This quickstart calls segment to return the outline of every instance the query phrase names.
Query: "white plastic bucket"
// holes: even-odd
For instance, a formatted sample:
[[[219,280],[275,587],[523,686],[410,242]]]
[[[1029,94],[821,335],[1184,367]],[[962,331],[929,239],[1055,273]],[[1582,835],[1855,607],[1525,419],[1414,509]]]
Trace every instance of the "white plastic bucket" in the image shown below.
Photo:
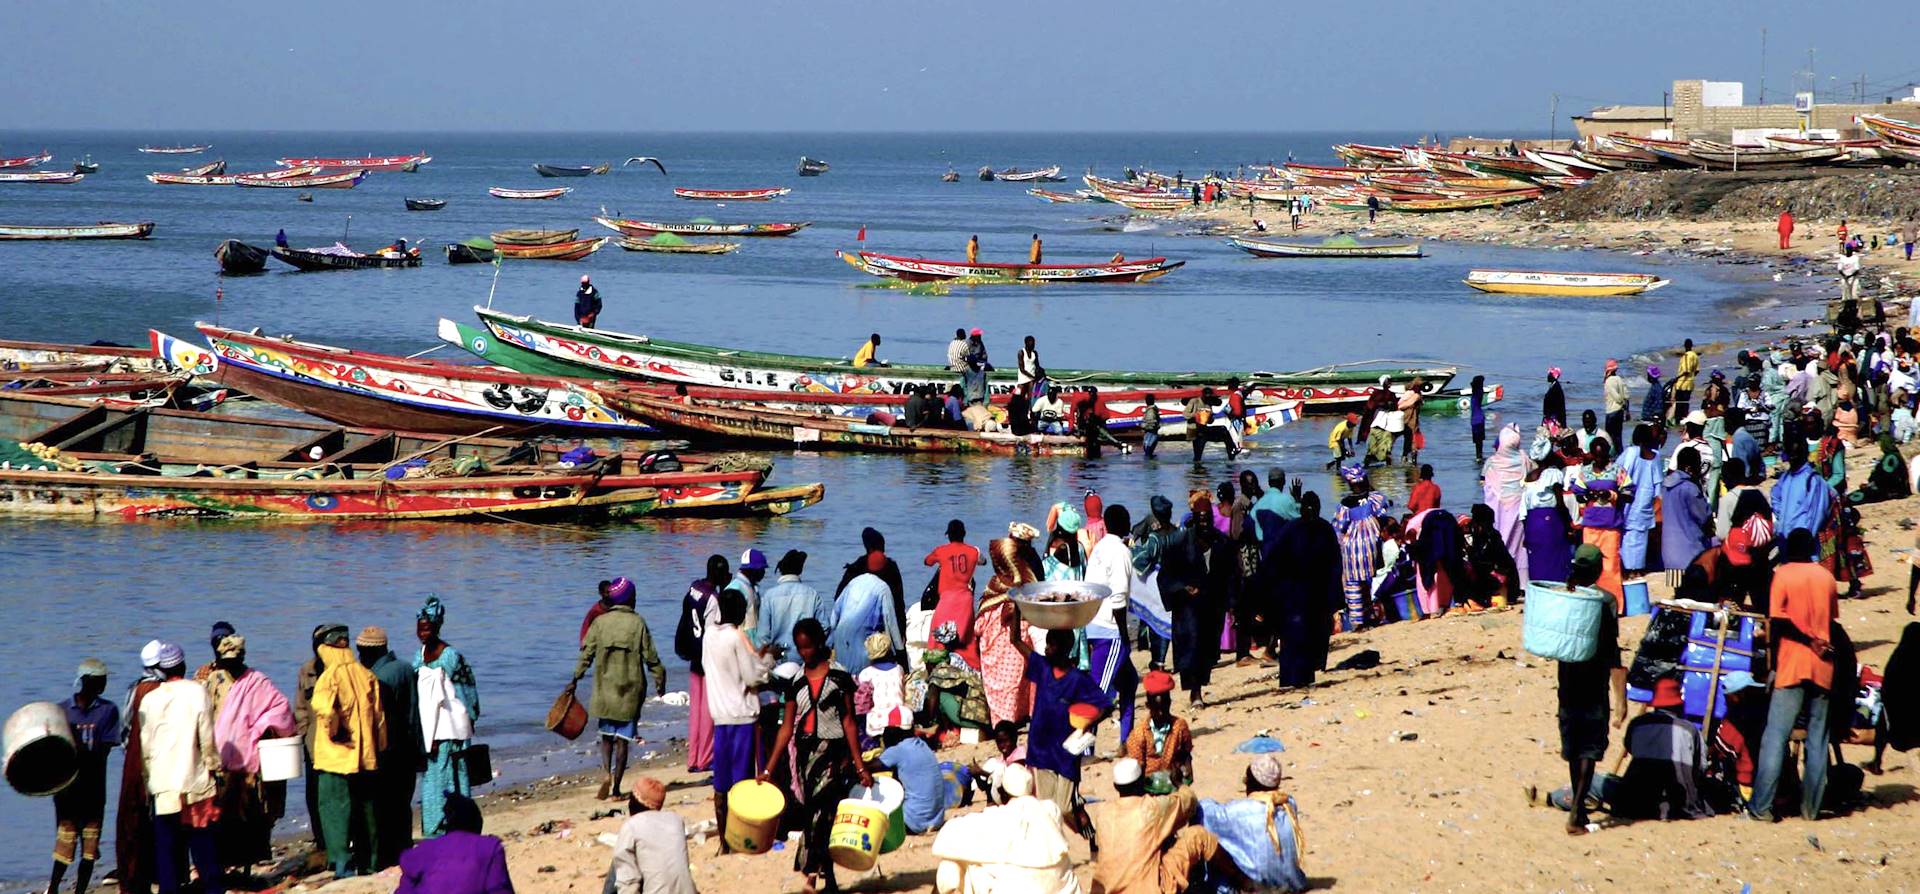
[[[293,780],[302,776],[304,768],[304,740],[299,737],[264,739],[259,744],[258,749],[261,779],[268,782]]]
[[[9,785],[22,794],[30,796],[48,796],[65,789],[77,775],[79,768],[79,753],[63,706],[45,701],[26,704],[8,717],[0,734],[4,739],[4,775]]]

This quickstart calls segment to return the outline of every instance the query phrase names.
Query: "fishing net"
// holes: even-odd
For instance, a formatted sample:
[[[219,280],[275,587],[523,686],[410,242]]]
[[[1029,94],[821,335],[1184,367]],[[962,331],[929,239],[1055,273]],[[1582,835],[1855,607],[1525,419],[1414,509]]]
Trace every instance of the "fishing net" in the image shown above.
[[[1323,239],[1322,245],[1330,247],[1339,247],[1346,248],[1359,246],[1360,244],[1352,235],[1342,234]]]
[[[677,234],[662,232],[646,240],[648,244],[659,246],[685,246],[692,243]]]
[[[712,457],[707,467],[707,471],[726,472],[756,471],[764,474],[770,474],[774,467],[771,458],[763,454],[739,452],[727,452]]]

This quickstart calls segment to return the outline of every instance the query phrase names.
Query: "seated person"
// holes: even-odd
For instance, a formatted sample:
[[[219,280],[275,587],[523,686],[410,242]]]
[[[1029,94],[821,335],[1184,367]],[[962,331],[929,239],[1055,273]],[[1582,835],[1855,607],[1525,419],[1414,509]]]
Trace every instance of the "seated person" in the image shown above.
[[[695,894],[696,889],[690,873],[685,824],[677,813],[662,810],[666,788],[658,779],[643,777],[635,781],[629,795],[629,816],[618,830],[613,856],[602,894]]]
[[[939,862],[934,880],[937,894],[1081,894],[1067,842],[1065,825],[1057,804],[1034,797],[1032,776],[1023,765],[1011,763],[999,775],[1003,803],[973,814],[954,817],[933,841],[932,854]]]
[[[1518,602],[1519,577],[1515,560],[1499,532],[1492,507],[1484,503],[1477,503],[1472,507],[1468,529],[1469,543],[1466,553],[1472,581],[1469,596],[1478,603],[1495,607],[1504,607]]]
[[[856,676],[857,696],[863,691],[871,708],[866,714],[864,734],[874,739],[882,739],[891,709],[905,705],[906,672],[899,664],[891,660],[892,640],[884,631],[868,635],[865,648],[870,664]]]
[[[1675,819],[1711,817],[1713,813],[1704,796],[1706,749],[1698,727],[1682,716],[1684,699],[1680,679],[1668,675],[1656,681],[1650,710],[1628,723],[1625,734],[1626,753],[1631,760],[1624,775],[1600,774],[1595,778],[1591,796],[1613,816],[1622,818]],[[1562,809],[1571,809],[1571,791],[1562,787],[1549,795],[1549,803]]]
[[[1858,505],[1908,497],[1912,492],[1908,479],[1906,465],[1894,436],[1883,433],[1877,442],[1882,454],[1874,463],[1863,486],[1847,495],[1849,504]]]
[[[1146,723],[1135,725],[1124,744],[1124,756],[1140,763],[1146,775],[1165,773],[1174,785],[1191,785],[1193,781],[1193,739],[1188,722],[1172,713],[1171,706],[1175,679],[1166,671],[1150,671],[1143,679],[1148,717]]]
[[[465,795],[449,792],[444,808],[444,835],[420,841],[402,854],[399,861],[400,875],[395,894],[513,894],[513,886],[508,871],[503,844],[499,838],[482,834],[483,818],[477,805]]]
[[[1053,434],[1064,434],[1068,432],[1069,407],[1062,398],[1059,386],[1050,386],[1043,396],[1033,402],[1032,411],[1036,429],[1044,433]]]
[[[1025,746],[1021,743],[1019,727],[1010,720],[1002,720],[995,724],[991,730],[992,740],[999,756],[976,762],[968,768],[973,786],[991,802],[996,804],[1005,803],[1003,780],[1007,769],[1025,762]]]
[[[893,770],[904,791],[903,815],[908,833],[919,834],[938,829],[944,822],[946,809],[960,805],[948,803],[950,790],[937,757],[929,746],[911,728],[912,716],[905,708],[896,706],[887,713],[882,739],[885,747],[876,760],[877,765]]]
[[[1266,754],[1256,757],[1245,773],[1244,786],[1247,798],[1226,802],[1202,800],[1199,805],[1201,824],[1218,838],[1222,849],[1255,888],[1266,891],[1305,891],[1309,884],[1300,863],[1303,841],[1294,800],[1280,789],[1283,768],[1276,754]],[[1237,889],[1210,874],[1208,888],[1226,894]]]
[[[1164,775],[1147,780],[1138,761],[1124,757],[1113,765],[1113,779],[1118,799],[1091,805],[1101,847],[1095,856],[1091,887],[1092,894],[1174,894],[1188,889],[1204,870],[1239,882],[1239,871],[1214,834],[1198,824],[1198,803],[1190,788],[1172,786]]]
[[[992,411],[987,405],[976,403],[965,407],[961,415],[969,430],[980,432],[1001,432],[1005,429],[995,417]]]

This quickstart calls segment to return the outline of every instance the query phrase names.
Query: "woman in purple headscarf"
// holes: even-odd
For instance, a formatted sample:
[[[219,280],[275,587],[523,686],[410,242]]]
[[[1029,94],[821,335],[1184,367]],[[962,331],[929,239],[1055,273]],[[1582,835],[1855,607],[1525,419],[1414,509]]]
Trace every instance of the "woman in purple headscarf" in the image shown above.
[[[1359,630],[1367,623],[1373,577],[1379,565],[1380,519],[1392,506],[1391,500],[1371,488],[1366,469],[1358,464],[1341,467],[1341,474],[1351,491],[1342,501],[1333,525],[1340,538],[1343,595],[1346,607],[1345,630]]]
[[[1524,545],[1523,525],[1526,513],[1524,503],[1526,480],[1531,469],[1531,463],[1521,449],[1521,434],[1516,426],[1508,425],[1499,432],[1496,450],[1483,467],[1483,501],[1494,510],[1496,530],[1516,562],[1520,581],[1528,580],[1528,567]]]

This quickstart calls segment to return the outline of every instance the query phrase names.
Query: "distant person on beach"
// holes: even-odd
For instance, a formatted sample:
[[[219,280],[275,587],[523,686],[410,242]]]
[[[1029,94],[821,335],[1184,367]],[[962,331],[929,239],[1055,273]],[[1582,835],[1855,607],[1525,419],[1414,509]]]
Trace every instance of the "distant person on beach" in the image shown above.
[[[1700,359],[1690,338],[1684,340],[1683,348],[1671,386],[1670,408],[1672,421],[1676,423],[1687,416],[1691,410],[1692,394],[1699,371]]]
[[[979,240],[977,235],[971,235],[967,243],[966,250],[966,260],[969,265],[977,264],[979,260]]]
[[[882,342],[881,336],[877,333],[873,333],[867,341],[857,351],[852,360],[851,364],[854,368],[883,367],[890,365],[886,362],[877,358],[877,351]]]
[[[1841,256],[1836,259],[1836,269],[1840,278],[1841,290],[1841,299],[1844,303],[1843,308],[1854,305],[1859,296],[1858,285],[1861,272],[1861,261],[1849,244],[1842,247]]]
[[[1377,195],[1369,195],[1366,203],[1369,224],[1375,223],[1377,214],[1381,207],[1379,199]]]
[[[1778,219],[1777,228],[1780,249],[1784,251],[1790,248],[1791,238],[1795,228],[1795,219],[1791,209],[1781,211]]]
[[[1847,219],[1842,218],[1838,227],[1835,233],[1839,247],[1844,249],[1849,244],[1850,231],[1848,225]]]
[[[1910,218],[1900,229],[1900,238],[1903,245],[1905,260],[1912,261],[1915,243],[1920,240],[1920,221]]]
[[[592,328],[597,322],[597,318],[603,307],[602,299],[597,287],[592,284],[589,275],[582,275],[574,306],[574,314],[577,324],[583,327]]]
[[[1591,657],[1584,662],[1558,662],[1559,725],[1562,757],[1568,762],[1571,812],[1565,829],[1568,835],[1585,835],[1589,824],[1588,799],[1598,761],[1605,757],[1610,738],[1609,717],[1613,728],[1619,728],[1626,719],[1626,672],[1620,660],[1618,622],[1614,600],[1604,600]],[[1567,590],[1573,593],[1597,594],[1595,585],[1602,573],[1603,559],[1600,549],[1589,543],[1576,550],[1568,573]]]

